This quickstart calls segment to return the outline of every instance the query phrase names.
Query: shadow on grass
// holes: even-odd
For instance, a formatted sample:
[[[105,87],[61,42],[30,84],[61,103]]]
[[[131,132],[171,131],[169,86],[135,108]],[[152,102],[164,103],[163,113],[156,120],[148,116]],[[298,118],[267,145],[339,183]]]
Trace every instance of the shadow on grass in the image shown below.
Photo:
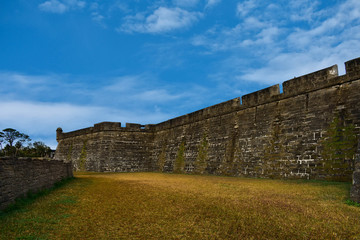
[[[4,210],[0,211],[0,219],[14,212],[18,212],[25,211],[25,207],[31,204],[37,199],[40,197],[47,195],[53,191],[57,189],[62,187],[70,182],[74,181],[76,178],[74,177],[72,178],[64,179],[54,184],[52,188],[41,190],[35,193],[33,192],[28,192],[26,196],[24,197],[16,198],[15,203],[11,204],[6,208]]]

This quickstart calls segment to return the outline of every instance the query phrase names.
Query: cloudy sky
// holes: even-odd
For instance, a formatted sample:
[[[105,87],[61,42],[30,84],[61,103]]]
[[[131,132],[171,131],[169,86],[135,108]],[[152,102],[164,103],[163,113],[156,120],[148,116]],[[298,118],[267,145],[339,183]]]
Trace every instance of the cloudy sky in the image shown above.
[[[142,123],[156,123],[252,92],[338,63],[340,74],[344,74],[344,62],[360,56],[360,0],[191,0],[111,0],[1,0],[0,7],[0,129],[11,127],[30,135],[33,140],[42,141],[54,148],[56,147],[55,133],[56,127],[62,127],[65,132],[87,127],[102,121],[110,121]]]

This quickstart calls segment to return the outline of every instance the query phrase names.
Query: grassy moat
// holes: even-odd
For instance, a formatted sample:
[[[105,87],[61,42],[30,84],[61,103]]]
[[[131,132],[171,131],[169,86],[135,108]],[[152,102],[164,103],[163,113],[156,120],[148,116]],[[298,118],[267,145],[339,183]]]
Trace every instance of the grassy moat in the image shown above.
[[[147,239],[360,239],[360,208],[344,204],[348,198],[350,183],[292,181],[206,176],[148,173],[77,173],[75,179],[46,195],[37,198],[35,202],[15,211],[0,216],[0,239]]]

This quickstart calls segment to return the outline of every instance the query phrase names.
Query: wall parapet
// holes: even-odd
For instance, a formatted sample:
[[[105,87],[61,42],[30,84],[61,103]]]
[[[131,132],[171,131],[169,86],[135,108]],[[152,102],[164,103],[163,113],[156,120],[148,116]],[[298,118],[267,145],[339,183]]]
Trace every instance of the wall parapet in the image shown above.
[[[191,113],[174,118],[155,125],[154,124],[154,128],[157,132],[158,131],[165,129],[171,128],[193,122],[201,121],[201,120],[217,116],[220,114],[224,114],[236,111],[241,109],[242,108],[241,104],[240,97],[238,97],[203,109]]]
[[[58,141],[62,139],[75,137],[94,133],[110,131],[127,132],[151,132],[152,126],[150,125],[144,125],[133,123],[126,123],[126,127],[122,127],[120,122],[103,122],[95,124],[91,127],[77,130],[69,132],[64,133],[62,129],[62,128],[59,127],[56,131],[57,135],[56,139]]]
[[[273,101],[275,98],[276,97],[280,95],[280,89],[279,84],[272,86],[255,92],[242,96],[242,105],[246,107],[258,106],[259,105],[269,102]]]
[[[206,119],[248,108],[256,107],[265,104],[304,94],[328,87],[337,85],[357,79],[360,77],[360,58],[356,58],[345,63],[346,74],[341,76],[338,75],[338,66],[336,65],[311,73],[285,81],[282,85],[283,89],[283,93],[280,93],[280,88],[279,84],[251,93],[211,106],[202,109],[194,112],[171,119],[154,125],[154,129],[158,131]]]
[[[329,84],[333,84],[337,82],[335,78],[338,77],[338,68],[337,64],[332,66],[324,69],[292,79],[284,82],[283,85],[283,91],[285,95],[295,95],[309,92],[329,85]]]
[[[358,78],[360,75],[360,58],[358,58],[345,62],[345,64],[346,74],[350,80]]]
[[[207,107],[191,113],[187,114],[156,124],[150,124],[144,125],[133,123],[126,123],[126,127],[122,127],[120,122],[104,122],[98,123],[91,127],[65,133],[63,133],[61,127],[57,133],[57,140],[94,133],[104,131],[116,131],[129,132],[133,131],[152,132],[167,129],[186,124],[203,120],[221,115],[223,115],[243,109],[255,107],[272,102],[281,100],[298,95],[304,94],[324,88],[344,83],[356,79],[360,77],[360,58],[356,58],[345,63],[346,74],[342,76],[338,76],[338,66],[336,65],[311,73],[285,81],[282,85],[283,89],[283,93],[280,93],[280,88],[279,84],[251,93],[214,105]]]

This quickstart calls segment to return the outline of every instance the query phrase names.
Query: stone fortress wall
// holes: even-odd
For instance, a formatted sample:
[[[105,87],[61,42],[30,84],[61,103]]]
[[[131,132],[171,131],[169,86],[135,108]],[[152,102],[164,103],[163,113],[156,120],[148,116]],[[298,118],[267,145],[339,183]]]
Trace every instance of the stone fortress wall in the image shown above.
[[[122,128],[121,123],[103,122],[88,128],[66,133],[59,128],[57,132],[58,145],[55,156],[56,160],[72,161],[77,170],[126,172],[147,171],[179,172],[236,176],[315,179],[351,181],[355,166],[355,159],[360,131],[360,58],[345,62],[346,75],[338,76],[338,69],[336,65],[316,72],[292,79],[284,82],[282,94],[278,84],[259,91],[154,125],[127,124]]]

